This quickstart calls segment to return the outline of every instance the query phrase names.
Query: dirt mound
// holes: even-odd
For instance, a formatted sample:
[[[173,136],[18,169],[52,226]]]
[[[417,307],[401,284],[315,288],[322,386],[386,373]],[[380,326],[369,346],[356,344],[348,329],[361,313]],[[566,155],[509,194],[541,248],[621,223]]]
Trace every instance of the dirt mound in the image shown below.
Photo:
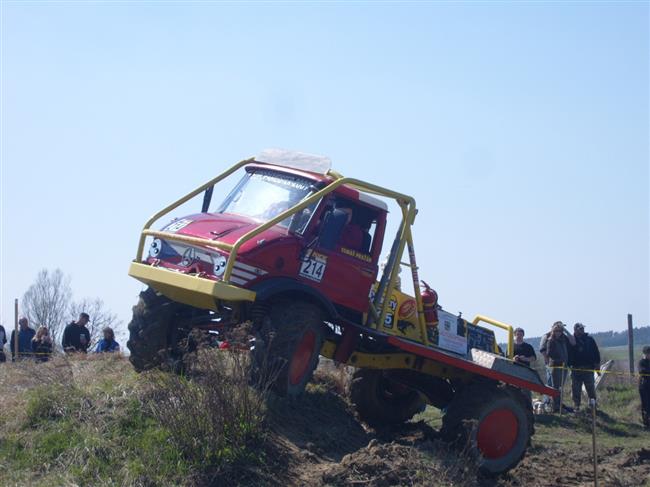
[[[533,446],[524,460],[513,470],[501,478],[502,485],[513,487],[536,485],[578,486],[583,487],[592,486],[594,482],[593,467],[593,458],[589,449],[556,448],[540,446]],[[600,485],[620,487],[633,487],[647,485],[650,480],[650,450],[643,448],[631,455],[626,454],[622,447],[615,447],[599,452],[598,461],[598,474]]]
[[[327,370],[327,365],[315,374],[315,379],[303,396],[291,400],[274,397],[269,399],[269,425],[272,432],[266,457],[273,460],[263,481],[276,485],[323,485],[342,486],[355,485],[374,486],[411,485],[429,486],[434,477],[437,481],[436,485],[475,485],[476,471],[470,462],[459,461],[459,453],[440,440],[436,431],[424,422],[408,423],[402,426],[375,430],[360,422],[343,394],[346,371]]]
[[[323,471],[321,479],[324,484],[340,486],[361,484],[376,487],[399,485],[423,486],[432,484],[432,479],[436,479],[436,486],[455,485],[476,485],[476,470],[467,462],[461,468],[456,452],[451,451],[448,446],[439,440],[421,439],[411,445],[403,444],[404,438],[398,438],[397,441],[384,443],[375,438],[365,447],[344,457],[339,464],[333,465]]]

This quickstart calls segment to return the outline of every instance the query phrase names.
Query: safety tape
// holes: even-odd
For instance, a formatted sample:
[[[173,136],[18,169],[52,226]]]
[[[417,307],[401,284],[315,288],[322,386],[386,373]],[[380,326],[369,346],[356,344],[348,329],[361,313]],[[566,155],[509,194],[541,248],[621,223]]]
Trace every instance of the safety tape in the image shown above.
[[[578,368],[563,366],[550,366],[546,365],[545,367],[551,369],[561,369],[569,371],[589,372],[596,373],[616,375],[627,376],[650,377],[650,373],[634,373],[617,371],[594,369],[586,369]]]

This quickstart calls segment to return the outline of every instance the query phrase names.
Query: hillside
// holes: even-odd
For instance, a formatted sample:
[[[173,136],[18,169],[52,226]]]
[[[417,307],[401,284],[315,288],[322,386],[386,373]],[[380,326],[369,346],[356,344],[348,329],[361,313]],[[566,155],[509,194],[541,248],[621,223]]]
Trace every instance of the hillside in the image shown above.
[[[539,416],[529,455],[515,470],[497,479],[478,479],[471,461],[439,440],[440,413],[431,407],[403,428],[370,430],[357,420],[343,394],[347,373],[331,366],[319,368],[304,397],[290,401],[254,391],[246,386],[245,365],[240,355],[216,351],[198,361],[192,381],[154,372],[137,375],[125,359],[113,356],[72,359],[59,358],[47,364],[3,364],[0,369],[0,485],[96,485],[157,486],[258,485],[281,486],[295,485],[370,486],[409,485],[475,486],[592,485],[590,461],[591,440],[588,416]],[[597,414],[601,485],[636,486],[650,477],[649,435],[641,430],[638,419],[638,397],[633,384],[611,380],[601,395],[602,410]]]

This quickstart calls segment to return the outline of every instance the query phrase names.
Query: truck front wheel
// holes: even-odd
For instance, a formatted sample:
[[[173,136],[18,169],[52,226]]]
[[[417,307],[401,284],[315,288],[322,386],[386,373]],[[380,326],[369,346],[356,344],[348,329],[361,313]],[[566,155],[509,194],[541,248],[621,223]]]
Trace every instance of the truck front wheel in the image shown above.
[[[409,420],[416,414],[424,409],[425,403],[421,395],[416,391],[406,386],[386,378],[382,370],[372,369],[357,369],[353,375],[350,385],[350,398],[360,418],[369,425],[374,427],[388,425],[400,424]]]
[[[269,315],[263,318],[256,336],[254,356],[256,375],[264,384],[269,384],[276,393],[285,396],[296,396],[302,393],[306,385],[310,380],[317,365],[323,341],[323,315],[319,307],[310,304],[298,302],[294,303],[282,301],[271,306]]]
[[[129,332],[129,338],[127,345],[131,353],[129,359],[136,371],[140,372],[157,367],[167,369],[180,374],[183,370],[183,356],[189,344],[188,330],[183,330],[176,326],[175,320],[178,309],[178,305],[150,287],[140,293],[138,302],[133,308],[133,317],[128,326]]]

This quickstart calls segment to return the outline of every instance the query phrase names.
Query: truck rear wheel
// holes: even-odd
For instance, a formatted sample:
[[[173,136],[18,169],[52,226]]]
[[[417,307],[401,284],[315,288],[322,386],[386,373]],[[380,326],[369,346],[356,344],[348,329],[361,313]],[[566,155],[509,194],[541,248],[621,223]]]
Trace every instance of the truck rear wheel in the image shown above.
[[[372,369],[357,369],[353,375],[350,387],[350,398],[360,418],[372,427],[400,424],[406,422],[423,409],[425,403],[422,397],[417,391],[387,378],[382,370]]]
[[[479,467],[484,474],[495,475],[505,472],[517,465],[524,455],[534,430],[532,412],[519,391],[506,388],[480,384],[468,386],[461,390],[448,407],[447,412],[443,418],[442,434],[448,441],[456,441],[469,450],[470,454],[478,459]]]
[[[157,367],[168,369],[178,373],[183,372],[183,349],[181,345],[183,341],[187,342],[187,331],[180,330],[174,323],[174,319],[179,306],[150,287],[140,293],[138,302],[133,308],[133,317],[128,326],[129,332],[129,339],[126,344],[131,353],[129,359],[136,371],[140,372]]]
[[[269,315],[264,318],[257,334],[254,355],[257,378],[265,383],[269,383],[274,391],[283,396],[297,396],[303,392],[317,365],[323,341],[323,314],[319,308],[308,303],[278,302],[271,307]]]

